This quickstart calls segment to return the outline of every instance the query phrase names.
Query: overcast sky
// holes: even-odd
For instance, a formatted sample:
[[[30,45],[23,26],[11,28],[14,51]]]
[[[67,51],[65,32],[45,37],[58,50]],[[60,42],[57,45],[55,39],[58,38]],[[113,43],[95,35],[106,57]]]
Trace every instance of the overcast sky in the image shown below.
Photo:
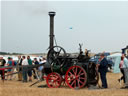
[[[63,47],[67,52],[78,52],[78,45],[79,43],[83,43],[83,50],[86,48],[96,53],[99,52],[107,51],[111,52],[116,51],[121,51],[121,48],[126,47],[127,44],[128,46],[128,1],[60,1],[62,2],[56,1],[2,1],[1,4],[1,30],[2,36],[1,34],[2,39],[1,40],[1,51],[12,52],[28,53],[47,52],[47,49],[49,45],[49,19],[48,12],[51,11],[55,11],[56,13],[55,20],[54,25],[55,23],[55,31],[54,29],[56,39],[58,45]]]

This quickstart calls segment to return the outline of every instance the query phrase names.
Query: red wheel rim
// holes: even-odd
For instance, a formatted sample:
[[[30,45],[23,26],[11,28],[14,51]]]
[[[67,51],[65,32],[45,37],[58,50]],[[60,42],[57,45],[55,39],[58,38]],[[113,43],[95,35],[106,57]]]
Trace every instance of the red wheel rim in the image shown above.
[[[48,75],[46,79],[46,82],[49,88],[56,88],[60,87],[61,83],[61,76],[57,73],[53,72],[49,74]]]
[[[78,66],[73,66],[71,67],[70,67],[66,73],[65,79],[67,84],[70,88],[81,88],[85,86],[87,79],[87,75],[85,71],[82,67]]]

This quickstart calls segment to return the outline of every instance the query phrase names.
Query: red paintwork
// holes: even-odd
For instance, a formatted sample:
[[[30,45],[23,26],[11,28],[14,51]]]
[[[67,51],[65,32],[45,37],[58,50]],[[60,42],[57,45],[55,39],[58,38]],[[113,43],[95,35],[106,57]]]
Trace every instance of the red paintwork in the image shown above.
[[[65,80],[67,84],[70,88],[80,88],[84,87],[87,81],[87,75],[85,71],[82,67],[78,66],[71,66],[66,73],[65,78]]]
[[[5,73],[5,69],[12,69],[10,68],[0,68],[1,71],[2,69],[3,77]],[[3,81],[4,83],[4,79],[5,79],[4,77]]]
[[[62,78],[61,77],[58,73],[53,72],[49,74],[48,75],[46,79],[46,82],[49,88],[56,88],[60,87]]]

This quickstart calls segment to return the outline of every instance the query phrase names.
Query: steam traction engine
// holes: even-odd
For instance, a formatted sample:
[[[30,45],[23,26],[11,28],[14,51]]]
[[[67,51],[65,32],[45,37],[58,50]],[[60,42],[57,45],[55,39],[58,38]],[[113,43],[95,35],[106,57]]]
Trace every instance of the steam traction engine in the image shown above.
[[[46,82],[48,87],[53,88],[57,88],[61,86],[62,85],[67,85],[71,88],[81,88],[88,85],[93,84],[93,85],[97,85],[99,78],[96,68],[96,65],[88,60],[91,58],[89,58],[88,53],[88,51],[86,55],[83,55],[82,49],[80,44],[79,43],[80,49],[80,51],[78,56],[72,56],[71,54],[67,54],[65,50],[62,47],[58,46],[53,46],[54,32],[53,33],[54,24],[53,24],[55,12],[49,12],[50,18],[50,45],[49,50],[47,56],[47,63],[45,65],[45,70],[44,68],[46,75],[47,73]]]

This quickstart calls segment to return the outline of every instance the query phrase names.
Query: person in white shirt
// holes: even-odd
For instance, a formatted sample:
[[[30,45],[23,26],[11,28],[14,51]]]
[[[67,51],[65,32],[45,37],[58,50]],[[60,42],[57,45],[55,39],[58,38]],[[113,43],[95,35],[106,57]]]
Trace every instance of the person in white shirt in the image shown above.
[[[39,72],[40,80],[44,80],[43,75],[44,77],[44,66],[43,65],[38,68]],[[45,64],[46,63],[46,59],[44,58],[40,59],[39,65],[40,64]]]
[[[25,56],[21,57],[23,58],[22,65],[29,65],[28,62],[28,61]]]
[[[23,61],[22,62],[23,70],[22,74],[23,78],[23,82],[27,82],[27,75],[28,71],[27,73],[28,68],[24,65],[29,65],[28,62],[27,58],[24,56],[22,56]]]

